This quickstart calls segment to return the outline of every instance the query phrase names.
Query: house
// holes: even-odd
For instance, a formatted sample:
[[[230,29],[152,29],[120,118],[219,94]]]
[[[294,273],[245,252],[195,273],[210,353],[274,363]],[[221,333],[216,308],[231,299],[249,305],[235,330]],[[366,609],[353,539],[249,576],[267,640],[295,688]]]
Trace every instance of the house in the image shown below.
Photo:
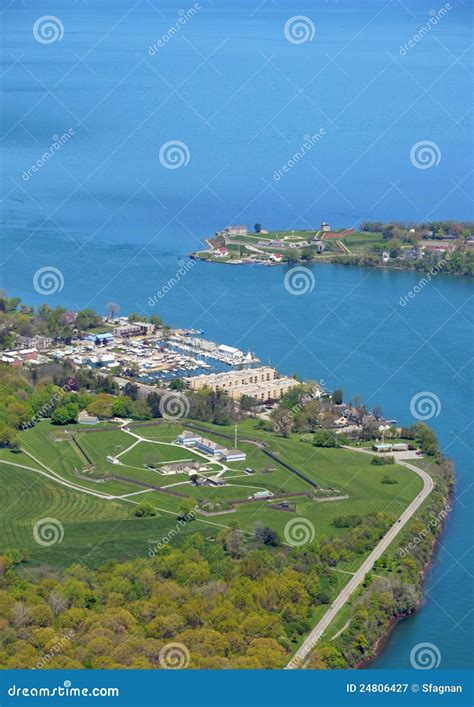
[[[78,420],[79,424],[94,425],[98,423],[99,421],[98,417],[96,416],[89,415],[86,410],[81,410],[78,416]]]
[[[268,259],[274,262],[280,263],[282,260],[282,254],[278,253],[271,253]]]
[[[330,226],[327,222],[323,222],[321,225],[320,230],[324,232],[328,232],[331,230]]]
[[[246,459],[246,453],[237,449],[225,449],[221,455],[222,458],[227,462],[242,461]]]
[[[214,255],[217,257],[228,257],[229,253],[227,248],[223,247],[220,247],[214,251]]]
[[[183,446],[194,446],[197,442],[202,440],[202,437],[191,431],[184,430],[186,431],[181,432],[177,439],[178,443]]]
[[[111,463],[115,465],[121,464],[120,463],[120,461],[116,458],[110,455],[108,455],[107,457],[106,455],[106,460]]]

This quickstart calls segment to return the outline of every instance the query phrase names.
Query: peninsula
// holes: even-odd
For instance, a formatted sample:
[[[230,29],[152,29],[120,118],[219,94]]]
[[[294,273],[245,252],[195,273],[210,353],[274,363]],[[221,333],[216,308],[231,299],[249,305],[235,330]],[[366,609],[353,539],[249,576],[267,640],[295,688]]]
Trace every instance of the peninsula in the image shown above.
[[[474,276],[474,223],[449,220],[424,224],[368,222],[364,223],[358,228],[334,228],[324,221],[317,229],[278,231],[265,230],[258,222],[252,232],[244,225],[229,225],[206,240],[207,249],[190,254],[192,258],[214,262],[232,264],[258,264],[267,265],[332,262],[341,264],[441,272]]]

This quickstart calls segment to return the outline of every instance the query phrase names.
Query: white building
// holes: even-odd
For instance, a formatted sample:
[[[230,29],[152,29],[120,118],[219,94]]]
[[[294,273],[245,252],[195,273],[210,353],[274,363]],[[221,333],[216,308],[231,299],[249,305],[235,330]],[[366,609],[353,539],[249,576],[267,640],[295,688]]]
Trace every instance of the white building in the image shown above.
[[[235,236],[238,235],[246,235],[248,234],[248,230],[246,226],[244,225],[228,225],[224,230],[227,235]]]
[[[191,431],[184,430],[178,437],[177,440],[180,445],[185,446],[194,446],[197,442],[202,440],[202,437]]]
[[[246,453],[240,450],[236,449],[225,449],[221,455],[225,462],[245,461],[246,457]]]

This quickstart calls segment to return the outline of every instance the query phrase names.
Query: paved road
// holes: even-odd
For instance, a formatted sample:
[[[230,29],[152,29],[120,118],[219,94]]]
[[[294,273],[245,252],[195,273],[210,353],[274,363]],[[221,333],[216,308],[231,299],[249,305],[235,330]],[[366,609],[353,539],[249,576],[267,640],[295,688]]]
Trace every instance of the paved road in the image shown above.
[[[342,590],[332,605],[305,640],[285,669],[294,669],[303,667],[311,651],[340,610],[346,603],[359,586],[376,561],[381,557],[395,538],[409,521],[434,488],[434,483],[430,475],[414,465],[404,461],[400,461],[396,463],[415,472],[423,480],[423,489],[409,505],[367,558],[348,583]],[[356,451],[365,452],[356,448],[350,448]]]

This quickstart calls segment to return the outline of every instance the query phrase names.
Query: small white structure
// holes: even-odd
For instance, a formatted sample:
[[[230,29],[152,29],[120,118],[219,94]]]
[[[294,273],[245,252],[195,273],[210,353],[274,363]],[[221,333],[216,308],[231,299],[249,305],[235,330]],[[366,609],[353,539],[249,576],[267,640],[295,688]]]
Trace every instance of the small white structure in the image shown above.
[[[327,222],[323,222],[321,225],[321,226],[320,230],[324,232],[329,232],[330,230],[330,226]]]
[[[383,251],[382,255],[382,259],[385,263],[389,261],[390,257],[390,256],[389,252],[385,251]]]
[[[110,455],[109,454],[106,458],[107,461],[111,463],[116,465],[120,464],[120,461],[116,458]]]
[[[265,490],[258,491],[248,497],[249,500],[265,499],[270,498],[273,494],[269,491],[265,489]]]

